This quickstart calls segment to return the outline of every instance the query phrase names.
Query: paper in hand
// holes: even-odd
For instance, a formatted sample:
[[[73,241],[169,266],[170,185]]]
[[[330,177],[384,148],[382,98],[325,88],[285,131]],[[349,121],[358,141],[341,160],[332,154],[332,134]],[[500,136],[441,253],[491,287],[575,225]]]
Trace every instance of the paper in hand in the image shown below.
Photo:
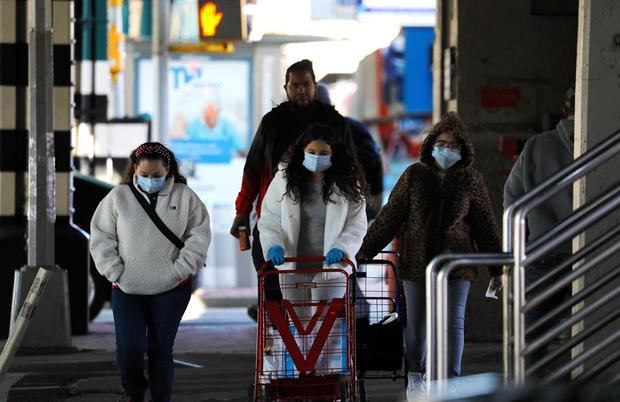
[[[497,293],[496,289],[492,289],[493,278],[491,280],[485,294],[485,295],[487,298],[498,299]]]

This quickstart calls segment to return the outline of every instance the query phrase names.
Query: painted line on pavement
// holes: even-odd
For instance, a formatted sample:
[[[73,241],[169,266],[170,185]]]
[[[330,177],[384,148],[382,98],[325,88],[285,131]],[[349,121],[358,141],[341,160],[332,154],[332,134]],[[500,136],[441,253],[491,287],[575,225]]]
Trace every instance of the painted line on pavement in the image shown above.
[[[204,366],[197,364],[181,360],[175,359],[172,361],[177,364],[193,368],[204,368]]]

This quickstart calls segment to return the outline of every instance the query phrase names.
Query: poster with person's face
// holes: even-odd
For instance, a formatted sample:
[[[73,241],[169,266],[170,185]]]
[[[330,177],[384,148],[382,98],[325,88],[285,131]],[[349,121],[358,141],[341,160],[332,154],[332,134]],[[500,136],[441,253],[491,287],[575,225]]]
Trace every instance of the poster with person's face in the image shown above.
[[[244,156],[249,145],[250,131],[249,121],[250,107],[250,61],[242,59],[214,59],[208,56],[185,56],[169,60],[168,93],[169,97],[168,110],[168,141],[180,160],[189,164],[200,163],[229,163],[234,156]],[[149,85],[141,85],[139,105],[142,113],[152,113],[152,94],[148,93]],[[138,69],[142,82],[146,83],[152,75],[152,63],[148,60],[144,60],[139,63]]]
[[[190,159],[196,163],[228,163],[233,156],[245,155],[248,146],[249,130],[249,62],[244,60],[215,60],[205,57],[185,57],[170,62],[169,68],[170,74],[169,136],[172,145],[181,160]]]

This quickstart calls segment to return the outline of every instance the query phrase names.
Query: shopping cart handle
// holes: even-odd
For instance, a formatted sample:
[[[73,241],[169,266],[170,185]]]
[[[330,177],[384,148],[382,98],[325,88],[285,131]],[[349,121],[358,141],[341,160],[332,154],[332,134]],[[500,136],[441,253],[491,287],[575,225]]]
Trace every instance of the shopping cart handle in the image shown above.
[[[283,260],[286,262],[321,262],[325,260],[325,256],[302,256],[298,257],[287,257]],[[339,261],[348,265],[352,268],[352,272],[356,272],[356,265],[348,258],[346,257]],[[269,259],[263,263],[259,269],[259,274],[264,272],[266,268],[270,266],[274,267],[273,263]]]

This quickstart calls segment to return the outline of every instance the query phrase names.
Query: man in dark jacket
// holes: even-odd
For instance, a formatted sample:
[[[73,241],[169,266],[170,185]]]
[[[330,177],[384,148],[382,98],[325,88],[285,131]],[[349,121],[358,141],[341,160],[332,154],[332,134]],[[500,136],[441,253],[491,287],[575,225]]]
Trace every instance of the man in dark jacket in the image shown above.
[[[288,99],[267,113],[262,119],[256,133],[245,163],[241,188],[235,203],[236,215],[230,230],[232,236],[239,238],[239,227],[249,227],[249,217],[255,205],[257,218],[259,218],[262,200],[284,154],[306,128],[313,123],[321,123],[333,127],[337,133],[343,136],[345,143],[351,144],[350,149],[353,149],[349,124],[332,106],[316,101],[316,80],[311,61],[305,59],[291,65],[286,71],[284,88]],[[264,260],[256,225],[252,234],[252,256],[254,265],[257,270],[263,264]]]

